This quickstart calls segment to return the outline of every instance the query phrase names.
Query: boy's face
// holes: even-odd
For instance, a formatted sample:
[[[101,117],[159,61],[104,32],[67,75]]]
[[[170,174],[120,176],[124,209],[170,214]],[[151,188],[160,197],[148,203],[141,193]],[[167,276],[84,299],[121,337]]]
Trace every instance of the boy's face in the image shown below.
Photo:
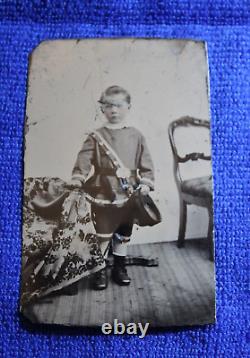
[[[113,124],[122,122],[130,108],[130,104],[127,103],[126,99],[124,94],[120,93],[120,94],[111,95],[105,97],[105,102],[101,106],[102,111],[109,122]]]

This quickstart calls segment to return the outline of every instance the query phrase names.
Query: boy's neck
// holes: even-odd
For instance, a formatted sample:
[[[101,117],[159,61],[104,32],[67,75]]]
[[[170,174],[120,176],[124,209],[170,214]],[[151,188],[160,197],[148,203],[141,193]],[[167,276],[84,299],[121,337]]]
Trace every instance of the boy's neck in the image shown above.
[[[119,123],[111,123],[107,121],[104,123],[104,127],[111,129],[121,129],[127,126],[127,120],[123,120]]]

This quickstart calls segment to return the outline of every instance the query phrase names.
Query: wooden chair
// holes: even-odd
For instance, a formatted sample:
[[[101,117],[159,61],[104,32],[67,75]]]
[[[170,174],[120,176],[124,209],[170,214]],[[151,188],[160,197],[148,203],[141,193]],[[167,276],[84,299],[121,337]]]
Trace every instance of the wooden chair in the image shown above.
[[[213,247],[213,219],[212,196],[212,176],[207,176],[189,179],[184,181],[181,177],[180,168],[179,164],[189,162],[187,161],[211,160],[211,156],[203,153],[195,152],[186,154],[185,156],[180,156],[178,153],[174,137],[174,133],[177,127],[193,127],[192,130],[198,127],[204,127],[210,130],[210,125],[208,121],[198,119],[186,116],[172,122],[169,126],[169,139],[170,141],[174,159],[174,174],[179,193],[180,203],[180,216],[178,240],[178,248],[183,247],[185,242],[186,225],[187,217],[187,205],[193,204],[199,206],[207,208],[209,217],[208,234],[209,258],[212,262],[214,258]]]

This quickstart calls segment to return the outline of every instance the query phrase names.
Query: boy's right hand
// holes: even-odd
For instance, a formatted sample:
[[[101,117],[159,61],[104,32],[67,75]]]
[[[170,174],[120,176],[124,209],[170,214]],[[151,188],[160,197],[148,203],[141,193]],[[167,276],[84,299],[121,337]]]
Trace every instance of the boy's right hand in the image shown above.
[[[66,183],[66,187],[72,189],[78,188],[82,188],[82,182],[78,179],[72,179]]]

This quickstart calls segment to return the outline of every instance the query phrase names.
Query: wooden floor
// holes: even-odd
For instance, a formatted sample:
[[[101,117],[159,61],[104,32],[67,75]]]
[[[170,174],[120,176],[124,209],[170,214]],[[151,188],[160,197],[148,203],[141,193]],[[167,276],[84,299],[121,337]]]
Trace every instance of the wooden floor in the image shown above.
[[[161,327],[210,323],[214,321],[215,311],[214,272],[213,263],[208,260],[208,251],[205,239],[201,240],[187,240],[185,248],[177,249],[176,242],[135,245],[129,247],[129,254],[159,257],[159,267],[128,266],[128,273],[132,280],[131,285],[127,287],[121,287],[110,280],[108,288],[103,291],[95,291],[91,289],[89,280],[83,280],[78,283],[79,290],[77,295],[71,296],[59,294],[42,299],[39,303],[33,304],[25,314],[31,320],[37,322],[69,325],[98,326],[105,322],[112,322],[116,318],[123,323],[136,322],[149,322],[151,327]]]

